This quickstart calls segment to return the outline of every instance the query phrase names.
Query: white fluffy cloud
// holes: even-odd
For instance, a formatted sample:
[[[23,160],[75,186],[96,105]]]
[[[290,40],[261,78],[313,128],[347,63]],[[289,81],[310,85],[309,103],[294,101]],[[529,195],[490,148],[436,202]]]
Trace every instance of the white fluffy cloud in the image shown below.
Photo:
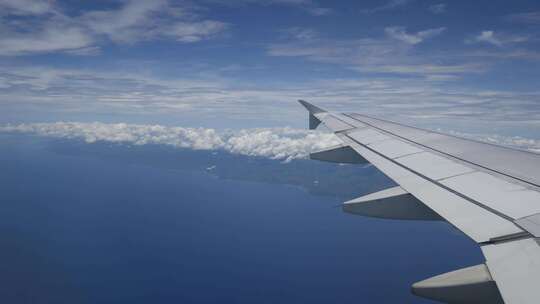
[[[9,125],[0,128],[1,132],[21,132],[61,138],[81,139],[89,143],[101,141],[119,143],[125,143],[137,145],[152,144],[160,144],[199,150],[224,150],[232,153],[251,156],[266,157],[274,159],[289,160],[307,157],[310,152],[326,148],[338,144],[339,140],[333,134],[317,131],[287,128],[260,128],[237,130],[226,130],[220,133],[214,129],[171,127],[156,125],[143,125],[119,123],[115,124],[98,123],[58,122],[56,123],[41,123]]]
[[[324,149],[339,144],[340,140],[333,134],[328,132],[289,128],[258,128],[235,130],[219,130],[208,128],[190,128],[135,124],[118,123],[114,124],[95,122],[91,123],[71,122],[57,122],[55,123],[34,123],[0,126],[0,132],[18,132],[58,138],[79,139],[88,143],[105,142],[139,145],[151,144],[166,145],[181,148],[200,150],[223,150],[235,154],[283,160],[287,161],[306,158],[311,152]],[[540,153],[540,140],[516,136],[507,136],[487,134],[473,134],[451,131],[445,132],[462,137],[524,150]]]

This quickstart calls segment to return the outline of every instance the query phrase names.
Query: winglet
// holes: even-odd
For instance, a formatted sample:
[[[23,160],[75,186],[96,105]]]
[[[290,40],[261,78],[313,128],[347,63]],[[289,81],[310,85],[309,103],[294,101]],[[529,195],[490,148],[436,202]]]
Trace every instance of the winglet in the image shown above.
[[[321,120],[314,115],[316,114],[328,112],[322,109],[303,100],[298,100],[300,104],[306,108],[309,112],[309,129],[315,129],[321,122]]]
[[[298,102],[304,106],[309,112],[311,114],[315,114],[320,113],[327,112],[327,111],[320,108],[310,103],[303,100],[298,100]]]

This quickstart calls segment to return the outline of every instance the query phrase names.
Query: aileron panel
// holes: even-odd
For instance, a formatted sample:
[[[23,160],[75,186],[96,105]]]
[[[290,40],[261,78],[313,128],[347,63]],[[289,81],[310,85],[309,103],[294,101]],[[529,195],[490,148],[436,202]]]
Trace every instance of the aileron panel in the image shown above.
[[[446,220],[477,242],[485,242],[497,237],[521,232],[523,231],[511,222],[433,183],[421,177],[347,138],[345,134],[338,134],[338,136],[376,167],[389,177],[395,181],[404,189],[413,195]]]
[[[381,142],[377,142],[370,145],[370,147],[378,152],[383,154],[388,157],[393,158],[401,157],[407,155],[423,152],[424,150],[421,149],[397,139],[390,140],[386,140]]]
[[[385,135],[382,133],[374,130],[370,128],[365,128],[367,129],[363,129],[355,130],[349,133],[349,136],[355,140],[361,143],[366,145],[377,142],[385,140],[392,139],[392,137]]]
[[[474,169],[430,152],[425,152],[399,158],[397,161],[403,165],[433,180],[437,180],[467,173],[475,171]]]
[[[456,191],[465,195],[487,206],[515,219],[538,213],[540,213],[540,193],[535,191],[529,190],[524,187],[483,172],[474,172],[474,173],[458,176],[441,181],[441,183]]]

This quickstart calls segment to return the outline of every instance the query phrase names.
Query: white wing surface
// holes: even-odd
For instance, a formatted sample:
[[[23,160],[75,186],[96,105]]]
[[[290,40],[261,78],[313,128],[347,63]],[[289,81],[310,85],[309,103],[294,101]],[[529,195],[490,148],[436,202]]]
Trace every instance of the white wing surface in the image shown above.
[[[414,284],[412,289],[415,294],[448,303],[540,303],[540,247],[537,239],[540,235],[540,155],[438,133],[353,113],[330,113],[304,101],[299,101],[309,112],[310,128],[315,128],[321,122],[342,140],[343,145],[324,151],[313,153],[312,159],[340,162],[370,162],[400,186],[352,200],[344,204],[344,211],[363,215],[397,219],[437,220],[444,219],[480,245],[486,260],[485,264],[462,269],[434,277]]]

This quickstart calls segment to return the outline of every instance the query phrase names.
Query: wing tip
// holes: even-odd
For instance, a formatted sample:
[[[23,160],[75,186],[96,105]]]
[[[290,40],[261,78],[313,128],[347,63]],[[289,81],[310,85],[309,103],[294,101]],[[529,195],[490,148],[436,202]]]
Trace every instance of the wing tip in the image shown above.
[[[313,114],[327,112],[327,111],[320,108],[304,100],[300,99],[297,101],[308,110],[310,114]]]

